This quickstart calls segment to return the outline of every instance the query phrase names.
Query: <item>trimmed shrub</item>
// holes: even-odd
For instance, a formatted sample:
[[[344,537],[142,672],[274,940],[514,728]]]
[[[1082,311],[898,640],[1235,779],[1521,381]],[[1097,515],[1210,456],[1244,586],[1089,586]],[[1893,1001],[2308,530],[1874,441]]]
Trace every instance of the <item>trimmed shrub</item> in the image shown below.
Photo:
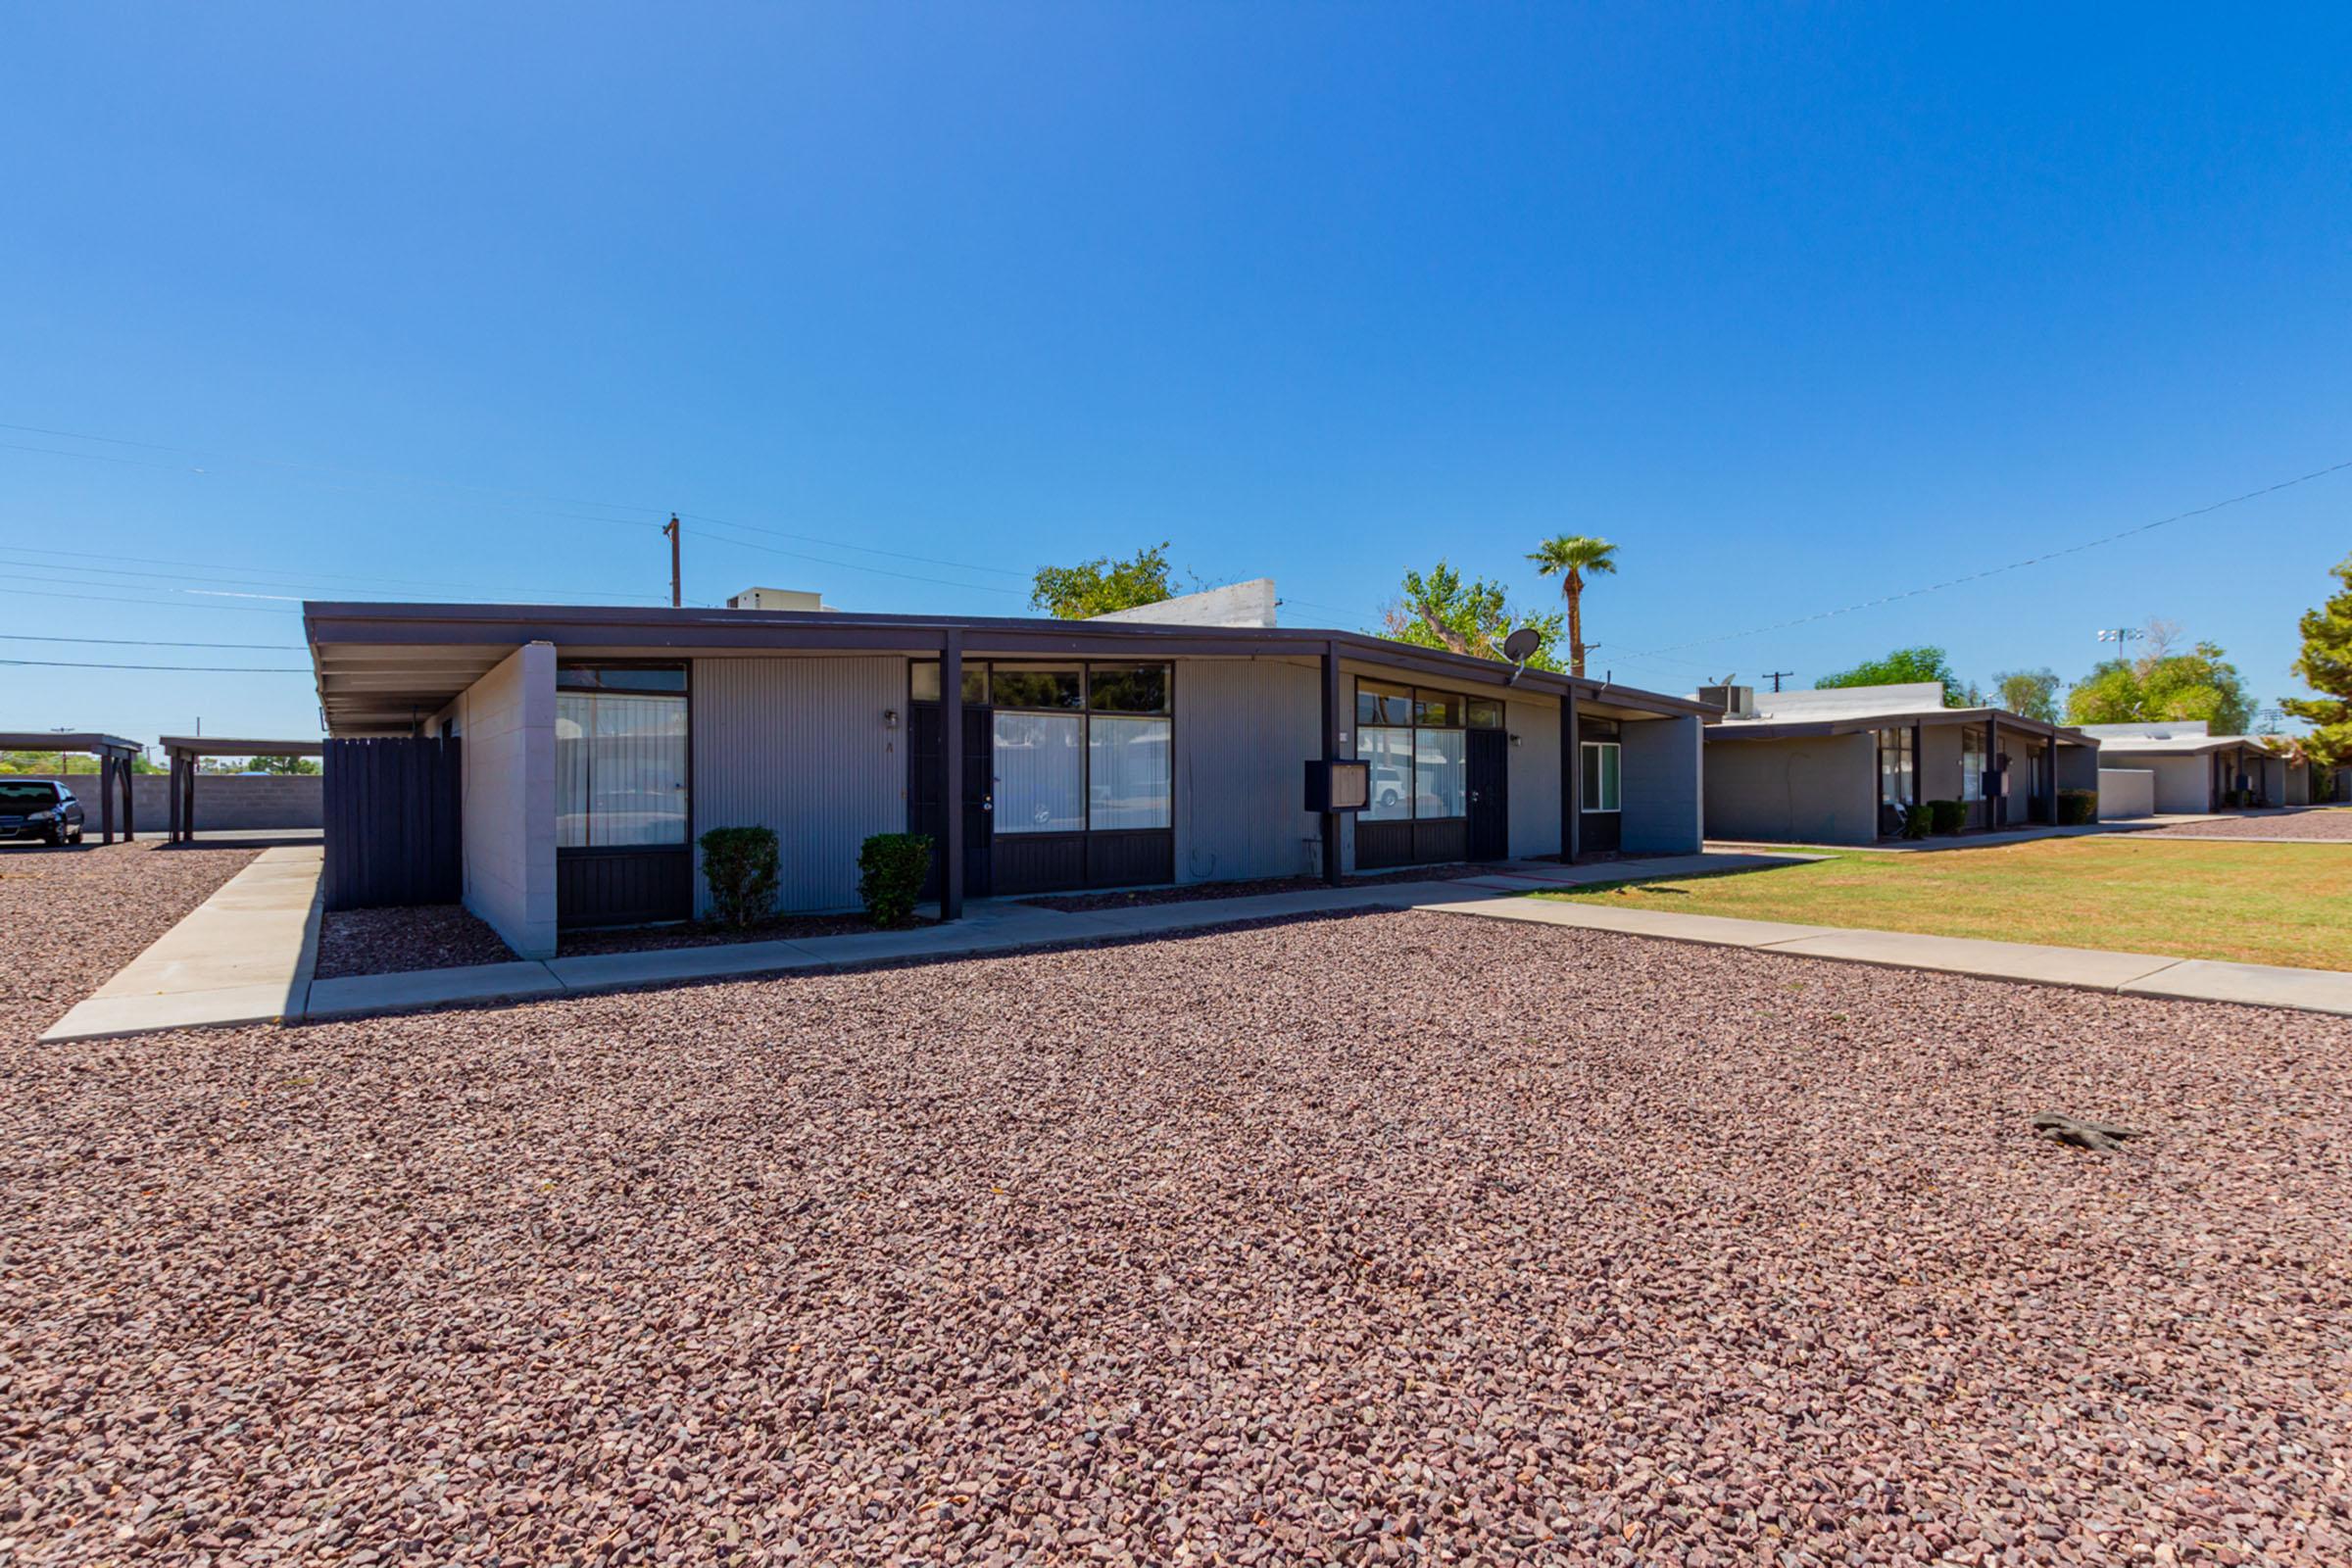
[[[1912,804],[1904,808],[1904,818],[1901,830],[1901,837],[1906,840],[1918,840],[1927,837],[1931,829],[1933,814],[1928,804]]]
[[[859,858],[859,894],[869,917],[879,926],[892,927],[904,924],[911,917],[930,864],[933,843],[929,835],[893,833],[873,835],[864,841]]]
[[[1926,803],[1931,832],[1939,835],[1952,835],[1961,832],[1967,820],[1967,804],[1957,800],[1936,800]]]
[[[2098,813],[2098,796],[2096,790],[2063,789],[2058,793],[2058,820],[2060,825],[2088,825],[2096,822]]]
[[[779,884],[779,849],[776,834],[767,827],[727,827],[709,830],[700,837],[704,871],[717,918],[740,930],[767,917],[772,910]]]

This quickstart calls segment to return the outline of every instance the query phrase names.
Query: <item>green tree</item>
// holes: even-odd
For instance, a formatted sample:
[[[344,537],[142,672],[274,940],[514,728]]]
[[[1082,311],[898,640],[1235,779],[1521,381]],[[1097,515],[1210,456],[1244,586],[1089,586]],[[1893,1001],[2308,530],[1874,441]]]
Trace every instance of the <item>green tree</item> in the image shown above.
[[[1166,542],[1122,561],[1102,557],[1071,566],[1045,566],[1035,572],[1030,608],[1045,610],[1055,618],[1081,619],[1156,603],[1172,596]]]
[[[2211,734],[2245,734],[2252,721],[2254,706],[2240,675],[2218,645],[2200,642],[2188,654],[2165,654],[2130,661],[2119,659],[2102,662],[2069,692],[2065,712],[2069,723],[2140,723],[2170,720],[2205,720]]]
[[[2303,648],[2292,669],[2318,697],[2282,699],[2280,708],[2315,726],[2303,742],[2306,753],[2323,766],[2330,768],[2352,759],[2352,556],[2330,568],[2342,587],[2322,605],[2299,617]]]
[[[1513,629],[1532,627],[1539,634],[1539,647],[1528,662],[1531,667],[1559,670],[1556,649],[1563,632],[1564,614],[1538,615],[1509,606],[1503,586],[1483,578],[1468,583],[1443,559],[1427,576],[1409,569],[1403,574],[1400,599],[1385,609],[1382,635],[1396,641],[1499,661],[1502,642]]]
[[[1614,544],[1592,536],[1560,535],[1543,542],[1528,558],[1543,576],[1559,575],[1565,604],[1571,673],[1584,676],[1589,648],[1582,636],[1581,600],[1588,574],[1615,574]]]
[[[321,770],[319,760],[304,757],[273,757],[266,756],[249,759],[246,767],[247,772],[306,776],[319,774]]]
[[[2045,667],[2035,670],[2001,673],[1994,677],[1999,707],[2027,717],[2053,724],[2058,718],[2058,692],[2061,682],[2055,672]]]
[[[1944,686],[1944,707],[1953,708],[1980,706],[1978,693],[1974,687],[1965,687],[1951,667],[1944,650],[1933,645],[1895,649],[1883,658],[1865,661],[1849,668],[1819,677],[1815,682],[1816,689],[1839,688],[1936,681]]]
[[[67,774],[95,776],[99,769],[97,758],[88,754],[68,754],[52,751],[0,751],[0,775],[61,776]],[[139,753],[130,760],[132,772],[142,774],[159,774],[165,770]]]

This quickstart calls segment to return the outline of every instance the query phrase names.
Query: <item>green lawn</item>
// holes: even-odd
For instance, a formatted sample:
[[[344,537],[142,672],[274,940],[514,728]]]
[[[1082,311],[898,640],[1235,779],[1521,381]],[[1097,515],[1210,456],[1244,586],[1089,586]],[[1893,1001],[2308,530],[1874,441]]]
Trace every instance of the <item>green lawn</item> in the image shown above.
[[[1708,876],[1633,881],[1540,897],[1671,911],[2047,944],[2309,967],[2352,969],[2352,846],[2153,842],[2116,835],[1918,853],[1812,851],[1832,858],[1807,864]]]

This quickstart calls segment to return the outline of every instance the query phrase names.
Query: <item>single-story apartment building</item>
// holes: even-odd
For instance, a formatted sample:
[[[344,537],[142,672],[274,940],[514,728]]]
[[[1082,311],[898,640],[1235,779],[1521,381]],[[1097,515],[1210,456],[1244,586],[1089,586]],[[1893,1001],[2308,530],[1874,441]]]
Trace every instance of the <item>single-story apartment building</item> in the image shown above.
[[[2100,744],[2080,731],[1994,708],[1947,708],[1940,681],[1761,694],[1743,686],[1709,687],[1697,694],[1713,710],[1705,731],[1704,803],[1709,838],[1858,846],[1900,835],[1907,808],[1937,799],[1965,802],[1971,831],[2056,821],[2060,790],[2096,790]]]
[[[1701,844],[1701,703],[1341,631],[1281,627],[739,610],[312,602],[304,618],[328,738],[456,739],[463,900],[523,956],[552,955],[562,928],[683,919],[709,909],[695,842],[707,828],[764,824],[781,840],[783,910],[855,908],[860,844],[873,833],[922,831],[938,845],[932,890],[948,919],[970,898],[1360,871],[1467,859],[1694,852]],[[1361,809],[1310,809],[1309,763],[1360,760]],[[325,842],[331,877],[343,835],[331,812]]]
[[[2206,813],[2226,809],[2233,792],[2243,791],[2247,804],[2262,807],[2302,806],[2312,804],[2313,791],[2310,765],[2273,750],[2262,737],[2211,734],[2206,720],[2171,720],[2150,722],[2083,725],[2082,732],[2099,740],[2103,766],[2150,770],[2154,775],[2155,810],[2167,813]]]

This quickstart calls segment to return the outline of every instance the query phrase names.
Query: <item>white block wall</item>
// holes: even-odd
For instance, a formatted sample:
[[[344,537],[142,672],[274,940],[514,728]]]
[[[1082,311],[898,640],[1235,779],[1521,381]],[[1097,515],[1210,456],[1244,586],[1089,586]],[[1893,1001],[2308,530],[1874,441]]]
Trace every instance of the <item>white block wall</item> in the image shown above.
[[[2155,811],[2155,773],[2147,768],[2100,768],[2098,772],[2098,815],[2101,820],[2128,819],[2148,816]]]
[[[460,700],[463,746],[464,903],[523,957],[552,957],[557,952],[557,879],[555,810],[556,657],[552,644],[534,643],[521,648],[474,683]]]
[[[1621,727],[1623,755],[1621,849],[1628,854],[1695,854],[1703,847],[1701,720],[1695,714],[1677,717],[1625,721]]]

